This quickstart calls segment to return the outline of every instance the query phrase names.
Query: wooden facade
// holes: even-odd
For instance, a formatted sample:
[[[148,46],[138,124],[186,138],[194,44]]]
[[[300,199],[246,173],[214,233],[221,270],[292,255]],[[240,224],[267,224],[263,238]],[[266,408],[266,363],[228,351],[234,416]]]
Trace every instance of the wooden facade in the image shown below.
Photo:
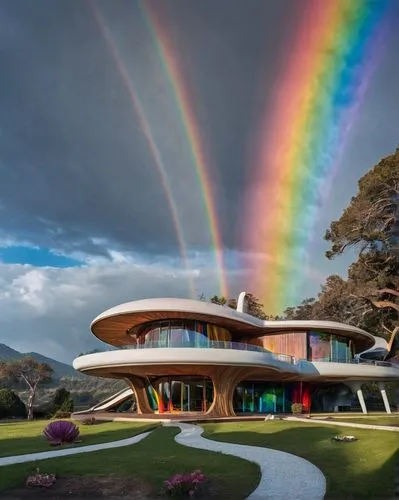
[[[274,353],[293,356],[297,359],[307,359],[307,336],[306,332],[293,332],[291,333],[285,333],[263,336],[255,339],[251,338],[244,340],[250,344],[260,346]]]

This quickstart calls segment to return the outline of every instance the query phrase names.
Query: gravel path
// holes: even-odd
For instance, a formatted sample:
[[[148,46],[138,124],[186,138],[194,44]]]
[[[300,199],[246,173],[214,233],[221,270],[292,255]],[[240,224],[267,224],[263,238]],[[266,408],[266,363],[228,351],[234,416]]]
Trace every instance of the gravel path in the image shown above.
[[[121,447],[135,444],[146,438],[151,432],[151,431],[139,434],[133,437],[117,441],[73,448],[64,448],[52,451],[41,452],[0,458],[0,466],[12,465],[13,464],[28,462],[54,458],[72,455],[102,450]]]
[[[391,426],[374,425],[370,424],[352,423],[345,421],[330,420],[324,419],[310,418],[288,417],[284,419],[288,421],[304,422],[302,423],[315,424],[330,425],[337,426],[348,427],[373,430],[395,432],[399,432],[399,427]]]
[[[167,426],[178,426],[181,431],[175,438],[176,442],[185,446],[217,452],[235,456],[256,463],[261,468],[261,479],[259,485],[246,500],[288,500],[292,499],[299,500],[319,500],[324,498],[326,487],[326,481],[324,476],[318,468],[303,458],[284,452],[266,448],[213,441],[202,437],[203,429],[194,425],[176,422],[165,424]]]

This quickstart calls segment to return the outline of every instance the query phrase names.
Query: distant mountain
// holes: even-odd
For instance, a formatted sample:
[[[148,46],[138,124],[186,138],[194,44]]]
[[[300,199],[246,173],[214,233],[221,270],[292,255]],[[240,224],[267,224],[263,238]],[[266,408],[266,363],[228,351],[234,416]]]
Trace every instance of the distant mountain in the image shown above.
[[[34,352],[24,353],[20,353],[19,351],[15,350],[4,344],[0,344],[0,361],[7,361],[20,359],[26,356],[30,356],[39,362],[43,363],[47,363],[54,371],[53,375],[53,379],[59,379],[63,377],[76,377],[80,378],[83,376],[75,370],[72,366],[55,360]]]

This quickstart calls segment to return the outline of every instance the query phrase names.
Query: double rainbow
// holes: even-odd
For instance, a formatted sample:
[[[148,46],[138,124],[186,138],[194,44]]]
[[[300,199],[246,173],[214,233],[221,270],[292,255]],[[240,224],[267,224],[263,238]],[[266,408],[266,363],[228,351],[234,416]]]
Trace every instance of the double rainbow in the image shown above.
[[[152,38],[162,67],[171,87],[171,93],[174,98],[180,116],[182,128],[190,147],[191,157],[191,163],[195,170],[199,189],[208,223],[219,287],[218,294],[227,297],[227,286],[224,269],[222,240],[214,200],[215,196],[213,192],[209,175],[210,167],[206,156],[205,149],[195,115],[192,100],[189,93],[189,88],[178,62],[177,54],[169,39],[168,35],[155,11],[148,2],[141,2],[140,7]],[[109,29],[105,18],[95,3],[89,0],[88,4],[109,50],[124,84],[134,111],[139,121],[142,132],[145,138],[155,166],[158,172],[168,205],[174,227],[182,261],[188,277],[190,296],[196,298],[196,292],[191,270],[188,254],[188,248],[180,218],[179,211],[168,174],[168,170],[163,161],[161,153],[155,142],[152,130],[128,69],[121,55]]]

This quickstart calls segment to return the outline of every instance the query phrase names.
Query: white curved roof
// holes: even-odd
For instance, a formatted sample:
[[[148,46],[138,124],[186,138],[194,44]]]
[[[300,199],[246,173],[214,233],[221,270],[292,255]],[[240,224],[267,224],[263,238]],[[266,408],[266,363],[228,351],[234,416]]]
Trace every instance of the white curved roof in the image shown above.
[[[339,334],[353,339],[357,347],[363,350],[371,348],[375,343],[374,336],[356,327],[336,322],[315,320],[309,321],[292,320],[280,321],[264,321],[245,313],[239,312],[228,307],[197,300],[169,298],[157,298],[133,301],[121,304],[105,311],[95,318],[91,324],[91,330],[99,339],[116,346],[126,344],[126,332],[131,328],[150,321],[181,318],[203,320],[226,328],[243,336],[261,336],[287,332],[311,330],[317,330]]]

